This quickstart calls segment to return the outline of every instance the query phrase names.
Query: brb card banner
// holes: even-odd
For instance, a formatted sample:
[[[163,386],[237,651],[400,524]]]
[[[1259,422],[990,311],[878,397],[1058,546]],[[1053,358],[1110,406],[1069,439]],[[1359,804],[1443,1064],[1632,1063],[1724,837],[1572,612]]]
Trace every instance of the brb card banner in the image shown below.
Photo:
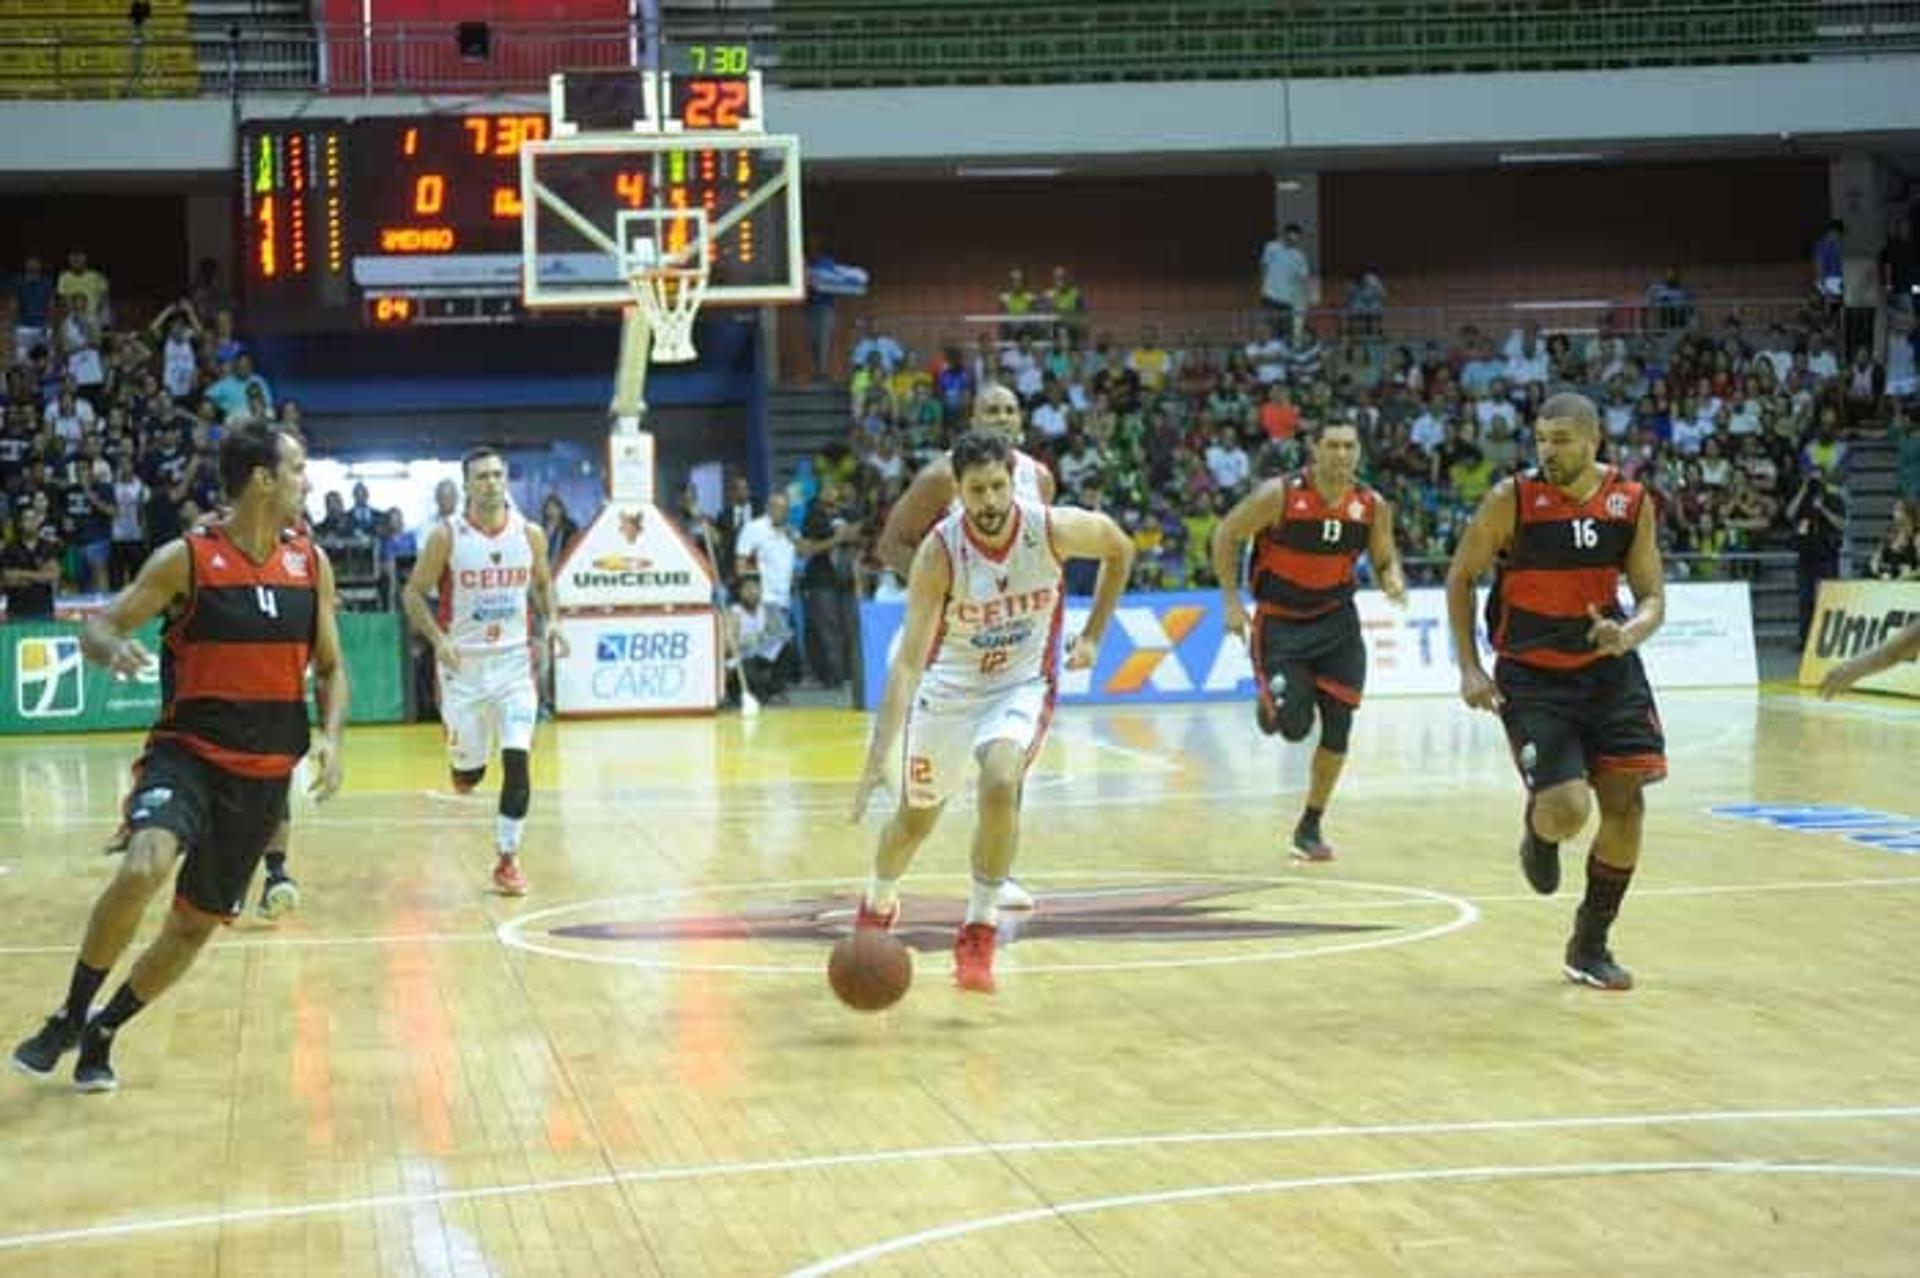
[[[1107,631],[1093,670],[1062,671],[1060,691],[1063,701],[1108,704],[1239,699],[1253,695],[1251,663],[1244,647],[1224,630],[1218,591],[1126,595]],[[1665,625],[1641,651],[1655,687],[1753,686],[1757,677],[1748,591],[1744,583],[1669,584]],[[1393,607],[1379,591],[1361,591],[1355,598],[1368,651],[1367,695],[1449,695],[1457,691],[1458,679],[1447,622],[1444,591],[1430,588],[1411,591],[1406,609]],[[861,605],[862,706],[877,708],[905,613],[901,602]],[[1084,626],[1089,600],[1069,599],[1063,634],[1070,639]],[[1483,659],[1491,670],[1492,656],[1481,636]]]
[[[597,715],[714,710],[719,700],[717,617],[709,609],[684,613],[614,614],[593,617],[564,615],[558,620],[569,646],[569,656],[554,661],[556,709],[562,715]]]

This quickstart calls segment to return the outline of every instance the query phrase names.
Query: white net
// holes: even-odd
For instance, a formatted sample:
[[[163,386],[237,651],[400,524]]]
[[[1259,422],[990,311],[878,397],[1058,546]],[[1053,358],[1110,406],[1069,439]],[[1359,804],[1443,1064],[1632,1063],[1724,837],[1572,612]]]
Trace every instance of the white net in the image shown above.
[[[693,340],[693,326],[709,284],[707,271],[653,271],[632,277],[636,305],[649,332],[651,346],[650,357],[654,362],[679,363],[695,360],[698,356]]]

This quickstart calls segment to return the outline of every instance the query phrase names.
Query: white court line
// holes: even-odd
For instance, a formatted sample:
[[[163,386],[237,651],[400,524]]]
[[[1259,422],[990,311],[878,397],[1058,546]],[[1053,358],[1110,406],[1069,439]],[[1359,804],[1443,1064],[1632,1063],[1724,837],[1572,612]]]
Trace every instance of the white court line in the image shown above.
[[[20,1250],[68,1242],[103,1240],[204,1228],[560,1192],[576,1189],[756,1176],[838,1168],[1133,1148],[1409,1136],[1433,1136],[1741,1123],[1854,1121],[1920,1118],[1920,1105],[1740,1111],[1685,1111],[1670,1113],[1260,1129],[950,1145],[845,1154],[649,1168],[473,1188],[361,1196],[264,1207],[227,1209],[0,1236],[0,1250]]]
[[[1712,1173],[1747,1175],[1809,1175],[1920,1178],[1920,1166],[1872,1164],[1717,1162],[1643,1162],[1437,1168],[1210,1185],[1070,1202],[955,1223],[905,1235],[790,1271],[786,1278],[822,1278],[890,1255],[968,1235],[1040,1221],[1054,1221],[1101,1211],[1306,1189],[1416,1183]]]
[[[1440,937],[1475,924],[1481,915],[1470,901],[1432,890],[1349,880],[1325,879],[1316,886],[1369,890],[1451,907],[1453,917],[1419,930],[1313,947],[1287,947],[1246,952],[1097,963],[1020,963],[1014,946],[1007,951],[1004,971],[1035,975],[1227,966],[1288,961],[1388,948]],[[590,909],[614,907],[631,902],[651,904],[662,900],[662,894],[641,894],[573,902],[520,915],[499,926],[500,941],[511,948],[568,961],[659,970],[799,975],[818,978],[819,962],[785,964],[688,962],[628,953],[611,954],[563,948],[528,939],[523,931],[545,920]],[[1269,889],[1291,886],[1294,882],[1267,875],[1214,874],[1179,871],[1104,870],[1098,876],[1140,879],[1195,879],[1209,882],[1242,883]],[[773,890],[848,885],[859,881],[845,877],[714,886],[698,890],[708,892]],[[955,878],[964,876],[940,875],[925,878]]]
[[[348,936],[257,936],[218,942],[206,952],[211,955],[233,950],[268,950],[287,947],[336,947],[401,945],[417,943],[469,943],[499,940],[498,930],[472,932],[443,932]],[[1878,878],[1795,881],[1734,885],[1636,888],[1631,895],[1636,900],[1652,897],[1688,898],[1702,896],[1920,886],[1920,875],[1901,878]],[[1316,912],[1406,909],[1432,904],[1423,898],[1348,902],[1312,902],[1310,908]],[[1462,897],[1474,905],[1517,904],[1558,905],[1561,899],[1530,893]],[[69,943],[54,945],[0,945],[0,956],[70,955],[75,947]],[[709,889],[697,887],[662,890],[654,899],[696,896]],[[850,888],[864,881],[851,877],[807,881]],[[1035,880],[1025,880],[1038,888],[1043,907],[1049,889]],[[965,877],[957,875],[915,875],[916,880]],[[1171,869],[1163,877],[1197,877]],[[744,891],[756,884],[720,885]],[[1055,868],[1051,875],[1069,873]],[[621,896],[610,901],[635,899]]]

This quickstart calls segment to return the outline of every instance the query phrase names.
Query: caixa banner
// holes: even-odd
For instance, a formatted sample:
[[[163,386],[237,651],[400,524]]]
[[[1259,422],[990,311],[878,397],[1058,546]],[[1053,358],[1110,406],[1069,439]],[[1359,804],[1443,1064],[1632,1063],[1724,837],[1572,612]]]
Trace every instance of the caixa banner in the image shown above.
[[[1124,595],[1091,670],[1061,670],[1062,701],[1105,704],[1233,700],[1253,695],[1252,665],[1244,645],[1225,630],[1218,591]],[[1757,681],[1749,596],[1745,583],[1669,584],[1665,625],[1642,651],[1655,687],[1753,686]],[[1364,591],[1355,596],[1368,655],[1368,696],[1447,695],[1457,691],[1458,681],[1442,589],[1411,590],[1406,608],[1396,607],[1377,591]],[[905,614],[902,602],[868,603],[861,605],[862,706],[877,708]],[[1069,598],[1063,631],[1069,640],[1083,628],[1090,600]],[[1493,658],[1482,637],[1483,660],[1491,667]],[[1481,591],[1475,618],[1483,614],[1485,591]]]

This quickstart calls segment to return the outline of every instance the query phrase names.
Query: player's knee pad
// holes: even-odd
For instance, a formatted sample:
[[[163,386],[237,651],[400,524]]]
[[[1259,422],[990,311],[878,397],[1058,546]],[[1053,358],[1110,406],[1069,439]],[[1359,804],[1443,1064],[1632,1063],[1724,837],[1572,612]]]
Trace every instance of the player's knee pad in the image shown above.
[[[451,772],[453,785],[457,792],[463,794],[469,793],[479,786],[484,779],[487,769],[483,765],[477,768],[469,769],[452,768]]]
[[[514,819],[524,818],[530,805],[531,791],[528,751],[515,749],[502,749],[501,756],[504,774],[499,809],[501,815]]]
[[[1318,747],[1335,754],[1343,754],[1347,752],[1354,715],[1353,707],[1337,699],[1322,693],[1318,700],[1322,729]]]

